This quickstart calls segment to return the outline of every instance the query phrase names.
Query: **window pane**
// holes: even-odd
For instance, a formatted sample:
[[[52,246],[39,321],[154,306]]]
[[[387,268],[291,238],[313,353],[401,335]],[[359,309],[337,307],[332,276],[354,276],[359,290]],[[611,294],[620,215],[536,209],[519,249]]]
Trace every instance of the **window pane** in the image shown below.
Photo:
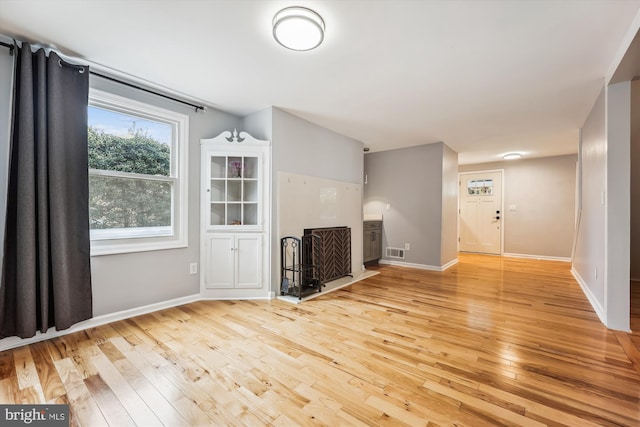
[[[226,157],[214,156],[211,159],[211,178],[224,178],[226,175]]]
[[[256,203],[245,203],[243,209],[243,225],[257,225],[258,221],[257,220],[257,216],[258,212],[257,210],[258,204]]]
[[[244,165],[241,157],[228,157],[228,178],[241,178],[243,170]]]
[[[173,128],[170,124],[153,121],[131,115],[89,106],[88,111],[88,126],[89,169],[93,169],[154,175],[171,176],[171,151]]]
[[[211,214],[210,225],[226,225],[225,207],[225,203],[211,203]]]
[[[471,180],[467,182],[468,195],[493,195],[493,182],[492,178],[487,180]]]
[[[247,178],[256,179],[258,176],[258,157],[244,157],[244,177]]]
[[[172,222],[171,218],[172,184],[168,182],[139,179],[90,175],[89,184],[90,229],[132,228],[170,226]]]

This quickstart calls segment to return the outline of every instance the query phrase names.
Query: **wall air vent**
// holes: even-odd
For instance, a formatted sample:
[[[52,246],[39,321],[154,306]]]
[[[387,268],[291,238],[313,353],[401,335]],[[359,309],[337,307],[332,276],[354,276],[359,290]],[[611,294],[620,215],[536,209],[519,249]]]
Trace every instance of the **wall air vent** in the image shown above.
[[[389,258],[404,259],[405,257],[405,253],[404,249],[387,247],[386,250],[386,257]]]

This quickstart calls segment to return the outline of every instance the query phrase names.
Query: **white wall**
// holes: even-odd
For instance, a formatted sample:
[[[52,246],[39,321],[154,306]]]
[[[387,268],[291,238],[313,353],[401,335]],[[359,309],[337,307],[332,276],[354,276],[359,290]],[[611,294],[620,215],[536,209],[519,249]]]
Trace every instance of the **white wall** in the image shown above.
[[[305,229],[312,228],[336,227],[345,226],[351,228],[351,273],[357,273],[362,270],[363,260],[362,231],[362,185],[358,183],[352,183],[283,172],[279,171],[274,178],[274,182],[280,191],[276,205],[278,219],[277,238],[287,236],[302,237]]]
[[[580,160],[581,216],[573,265],[573,271],[603,323],[610,329],[629,330],[630,314],[629,256],[630,252],[630,185],[631,81],[604,86],[582,129],[581,156]]]
[[[443,266],[457,259],[458,215],[458,154],[445,144],[443,144],[442,189],[442,215],[441,256],[440,265]]]
[[[631,115],[631,154],[630,158],[631,162],[631,169],[630,173],[631,179],[631,201],[630,211],[631,215],[630,226],[630,277],[634,280],[640,280],[640,80],[631,82],[632,88]]]
[[[629,330],[630,320],[630,272],[629,268],[630,256],[630,153],[631,81],[627,81],[607,86],[607,125],[606,226],[606,290],[605,303],[607,327],[612,329]]]
[[[582,128],[581,146],[579,164],[581,181],[578,186],[581,190],[580,222],[578,226],[576,247],[573,262],[573,269],[582,285],[594,308],[604,322],[605,296],[605,210],[604,199],[606,187],[606,152],[607,148],[605,115],[606,96],[604,86]]]

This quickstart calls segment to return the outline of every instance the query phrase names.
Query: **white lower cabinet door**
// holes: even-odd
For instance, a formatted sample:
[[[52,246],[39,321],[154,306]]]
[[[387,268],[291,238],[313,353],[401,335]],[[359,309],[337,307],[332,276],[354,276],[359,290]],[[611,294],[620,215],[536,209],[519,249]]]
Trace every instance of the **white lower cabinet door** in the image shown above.
[[[210,289],[258,288],[262,286],[261,276],[262,254],[262,235],[257,233],[210,233],[206,238],[207,265],[205,275],[205,288]]]
[[[235,253],[234,249],[235,245],[235,234],[216,234],[207,235],[206,245],[207,257],[208,262],[206,266],[205,281],[205,287],[209,289],[230,288],[234,288],[235,280]]]
[[[261,288],[261,253],[262,255],[261,235],[250,234],[236,235],[236,282],[235,286],[238,288]]]

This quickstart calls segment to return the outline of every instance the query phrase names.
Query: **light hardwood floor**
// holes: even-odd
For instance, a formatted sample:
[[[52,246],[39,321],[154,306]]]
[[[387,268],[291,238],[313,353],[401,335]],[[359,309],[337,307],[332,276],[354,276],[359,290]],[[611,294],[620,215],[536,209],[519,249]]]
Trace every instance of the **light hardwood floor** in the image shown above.
[[[0,353],[0,403],[70,403],[73,425],[92,426],[302,425],[469,426],[523,425],[528,426],[640,426],[640,373],[632,360],[640,361],[634,351],[640,335],[615,333],[603,327],[571,275],[567,263],[460,254],[460,263],[443,273],[395,267],[379,267],[380,275],[298,305],[277,301],[205,301],[169,309]],[[634,310],[634,324],[640,326],[640,309]]]

